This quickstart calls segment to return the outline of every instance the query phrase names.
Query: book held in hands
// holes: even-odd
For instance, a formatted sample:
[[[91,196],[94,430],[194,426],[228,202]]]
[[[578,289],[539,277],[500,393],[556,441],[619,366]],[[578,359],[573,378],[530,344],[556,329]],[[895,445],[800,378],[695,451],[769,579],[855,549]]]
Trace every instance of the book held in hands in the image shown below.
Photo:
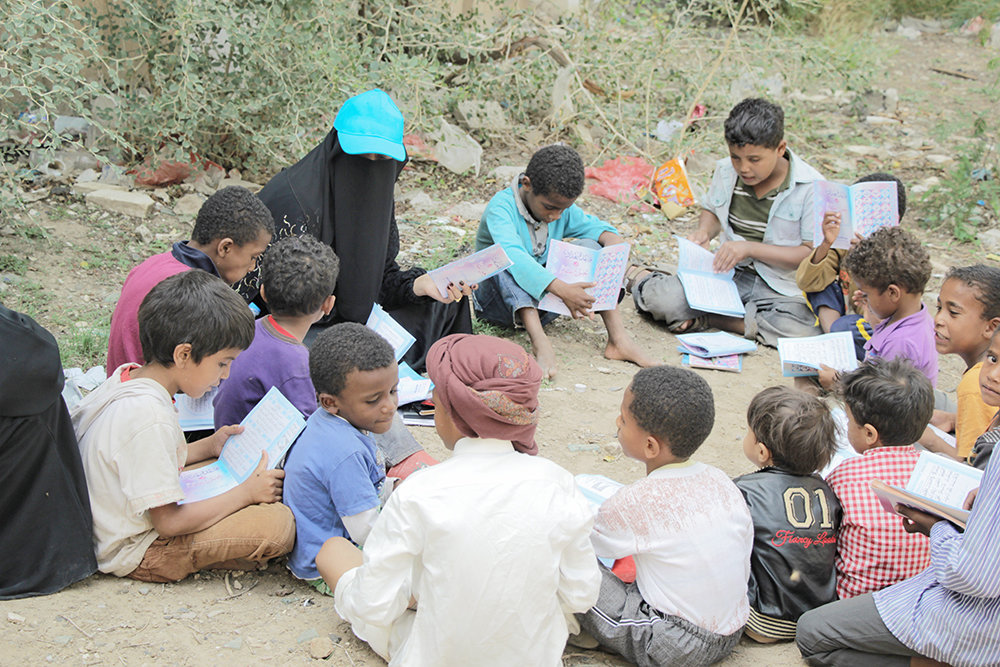
[[[680,237],[675,237],[678,242],[678,277],[681,282],[688,303],[691,309],[734,317],[744,317],[746,311],[733,278],[735,274],[734,270],[716,273],[713,267],[714,254],[699,245]]]
[[[610,245],[597,250],[561,241],[553,240],[549,245],[546,267],[557,278],[571,284],[583,282],[596,284],[585,291],[596,299],[591,307],[592,312],[616,309],[629,257],[630,247],[627,243]],[[572,315],[560,297],[547,292],[543,296],[538,305],[539,309],[567,315]]]
[[[467,285],[476,284],[510,267],[513,263],[499,244],[494,244],[471,255],[456,260],[442,267],[433,270],[428,273],[443,298],[448,296],[447,286],[451,283],[457,285],[462,281]]]
[[[832,245],[833,248],[846,249],[850,247],[850,242],[855,233],[863,237],[867,237],[879,228],[899,225],[899,221],[897,184],[891,181],[863,182],[849,186],[828,181],[815,181],[814,186],[814,246],[823,241],[822,221],[827,212],[838,212],[841,217],[841,227],[837,238]]]
[[[822,364],[841,372],[855,370],[858,365],[852,333],[844,331],[813,336],[794,338],[779,338],[777,348],[784,377],[817,376]]]
[[[962,507],[970,491],[979,487],[983,474],[981,470],[932,452],[922,452],[905,488],[896,487],[877,480],[871,481],[871,487],[885,510],[896,514],[896,504],[910,507],[942,518],[964,529],[970,512]]]

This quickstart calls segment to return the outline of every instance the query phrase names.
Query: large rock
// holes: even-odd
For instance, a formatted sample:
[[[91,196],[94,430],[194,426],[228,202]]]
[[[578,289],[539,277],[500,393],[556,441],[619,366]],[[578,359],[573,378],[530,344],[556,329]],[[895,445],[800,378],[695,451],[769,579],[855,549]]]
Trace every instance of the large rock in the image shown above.
[[[155,201],[147,195],[143,193],[109,189],[100,189],[86,195],[87,202],[91,204],[110,211],[134,217],[145,218],[151,213],[155,205]]]
[[[177,200],[173,207],[174,214],[193,217],[196,216],[202,205],[206,200],[207,197],[194,193],[184,195]]]
[[[509,123],[502,108],[497,102],[489,100],[463,100],[458,103],[455,113],[456,118],[463,127],[468,130],[479,130],[489,133],[501,133],[509,130]]]

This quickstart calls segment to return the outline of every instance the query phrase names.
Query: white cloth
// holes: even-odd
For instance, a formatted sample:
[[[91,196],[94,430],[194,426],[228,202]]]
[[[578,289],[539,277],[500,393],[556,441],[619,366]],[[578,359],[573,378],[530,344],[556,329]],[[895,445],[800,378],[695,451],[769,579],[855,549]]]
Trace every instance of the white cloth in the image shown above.
[[[699,461],[662,466],[645,478],[624,487],[602,504],[596,519],[592,540],[598,557],[616,558],[634,556],[637,586],[645,602],[665,614],[678,616],[704,629],[720,635],[732,634],[744,626],[749,616],[747,591],[753,535],[752,519],[740,491],[722,471]]]
[[[157,537],[148,510],[184,499],[178,473],[187,459],[187,446],[173,406],[172,398],[163,386],[152,380],[141,378],[120,382],[121,371],[127,364],[115,370],[103,384],[77,404],[71,413],[73,427],[79,442],[87,483],[94,523],[95,550],[99,568],[103,572],[121,576],[129,574],[140,564],[147,548]]]
[[[393,665],[469,666],[559,665],[570,627],[578,629],[572,614],[587,611],[597,599],[601,578],[589,537],[593,517],[571,474],[548,460],[515,452],[508,441],[464,438],[457,443],[452,459],[414,473],[394,491],[366,542],[363,565],[344,574],[335,590],[335,607],[356,633]],[[417,612],[406,611],[411,595],[417,600]]]

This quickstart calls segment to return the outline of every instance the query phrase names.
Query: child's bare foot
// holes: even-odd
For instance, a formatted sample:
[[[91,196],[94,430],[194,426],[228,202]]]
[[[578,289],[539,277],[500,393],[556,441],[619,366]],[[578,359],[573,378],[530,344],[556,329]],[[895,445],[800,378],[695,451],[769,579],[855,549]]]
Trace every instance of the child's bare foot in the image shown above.
[[[609,341],[605,349],[604,356],[609,359],[627,361],[635,364],[641,367],[650,367],[659,365],[663,362],[659,362],[646,355],[638,345],[630,339],[623,341]]]

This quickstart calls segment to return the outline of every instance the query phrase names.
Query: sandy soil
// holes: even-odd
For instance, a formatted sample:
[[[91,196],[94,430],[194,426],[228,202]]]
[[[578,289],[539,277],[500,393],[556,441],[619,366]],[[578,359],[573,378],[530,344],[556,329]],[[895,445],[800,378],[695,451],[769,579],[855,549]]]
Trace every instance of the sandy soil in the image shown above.
[[[310,662],[310,640],[329,636],[335,643],[327,663],[339,665],[382,665],[337,616],[330,600],[295,582],[279,562],[261,573],[202,573],[175,585],[148,585],[97,574],[56,595],[0,603],[4,642],[0,664],[167,664],[188,665],[277,663],[296,664]],[[158,241],[136,244],[134,222],[89,212],[82,204],[42,204],[35,206],[31,219],[51,232],[48,240],[34,241],[0,236],[0,253],[21,252],[33,265],[27,276],[52,297],[38,306],[39,319],[57,329],[60,340],[87,326],[88,318],[107,317],[127,269],[166,241],[184,237],[187,221],[165,212],[145,223]],[[562,370],[556,381],[543,387],[541,398],[543,417],[537,434],[542,454],[576,473],[601,473],[625,483],[643,475],[640,465],[622,457],[615,443],[614,421],[623,392],[636,367],[601,357],[606,335],[600,322],[562,320],[550,327]],[[915,43],[896,36],[879,37],[899,47],[880,84],[901,90],[904,129],[869,127],[862,132],[890,158],[916,135],[926,136],[931,128],[985,103],[976,83],[927,72],[930,65],[984,75],[987,55],[967,38],[926,35]],[[745,409],[752,395],[770,385],[783,384],[774,350],[763,348],[746,358],[742,374],[701,371],[716,393],[717,417],[714,432],[695,457],[735,476],[752,470],[739,445],[745,432]],[[626,214],[621,208],[585,195],[582,203],[620,226],[635,244],[639,256],[670,262],[669,232],[690,229],[690,217],[671,223],[656,221],[656,234],[647,231],[653,222]],[[625,320],[636,340],[665,363],[679,364],[674,338],[661,328],[637,315],[629,299],[622,306]],[[924,299],[932,306],[943,272],[952,264],[971,264],[981,254],[972,246],[958,246],[944,236],[922,233],[933,253],[935,275]],[[841,153],[832,138],[830,147],[810,146],[801,150],[820,166],[846,180],[873,167],[875,160]],[[724,665],[801,665],[794,645],[759,646],[744,640]],[[484,180],[460,193],[434,193],[443,208],[459,201],[486,197],[502,185]],[[603,653],[569,648],[563,662],[568,665],[619,665],[624,663]],[[941,172],[923,161],[909,160],[891,166],[911,184]],[[831,127],[856,129],[857,124],[831,102],[816,104]],[[942,358],[939,387],[953,391],[962,369],[956,358]],[[421,225],[401,225],[404,247],[429,246]],[[434,456],[448,456],[431,429],[421,428],[415,434]],[[15,283],[0,295],[11,308],[24,297]],[[466,232],[459,245],[470,244],[475,222],[455,219],[454,226]],[[495,164],[517,164],[526,154],[491,158]],[[85,267],[80,253],[95,246],[102,251]],[[415,187],[413,174],[403,179],[402,191]],[[73,313],[82,323],[65,325],[65,313]],[[92,266],[97,256],[106,258],[104,266]],[[524,335],[514,335],[515,340],[527,345]]]

